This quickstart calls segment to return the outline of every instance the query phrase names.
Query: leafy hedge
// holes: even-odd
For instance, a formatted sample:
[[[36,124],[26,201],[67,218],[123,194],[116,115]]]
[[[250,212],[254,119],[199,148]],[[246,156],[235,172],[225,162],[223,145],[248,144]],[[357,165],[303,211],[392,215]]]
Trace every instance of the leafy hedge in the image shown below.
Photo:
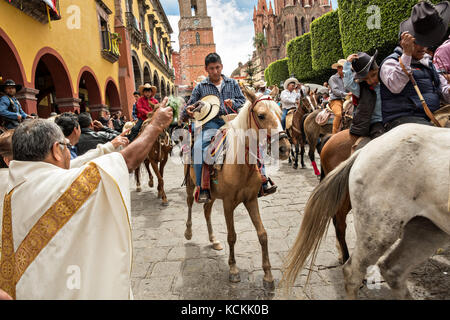
[[[287,55],[289,59],[288,64],[289,70],[289,74],[293,74],[301,82],[305,82],[310,79],[314,78],[314,72],[312,68],[311,47],[311,33],[306,33],[303,35],[295,38],[288,42],[287,47]]]
[[[330,69],[332,64],[336,62],[340,59],[344,58],[342,47],[341,36],[339,28],[339,14],[337,9],[328,13],[315,20],[311,24],[311,42],[312,64],[313,70],[322,73]]]
[[[361,51],[367,52],[371,55],[377,48],[379,52],[379,57],[377,60],[381,60],[392,52],[398,42],[399,30],[399,24],[410,16],[412,7],[420,1],[416,0],[397,0],[393,1],[379,0],[338,0],[339,11],[340,29],[343,51],[345,57],[353,53]],[[370,17],[374,16],[377,11],[370,11],[370,6],[375,6],[379,8],[379,12],[381,16],[379,29],[370,27],[374,22]],[[432,0],[433,3],[438,3],[443,0]]]
[[[265,77],[265,81],[266,81],[268,86],[273,85],[279,86],[282,81],[284,82],[288,77],[289,79],[288,62],[288,58],[283,58],[285,59],[278,60],[270,64],[266,69],[264,73]]]

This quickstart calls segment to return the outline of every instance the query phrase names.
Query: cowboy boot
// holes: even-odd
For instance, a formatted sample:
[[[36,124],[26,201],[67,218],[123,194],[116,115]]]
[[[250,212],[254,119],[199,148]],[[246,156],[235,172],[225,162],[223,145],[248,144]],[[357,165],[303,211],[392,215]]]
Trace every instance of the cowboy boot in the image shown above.
[[[258,195],[258,197],[260,197],[267,196],[276,192],[277,188],[277,187],[270,178],[266,178],[268,179],[263,183],[260,191]],[[270,187],[269,185],[270,183]]]

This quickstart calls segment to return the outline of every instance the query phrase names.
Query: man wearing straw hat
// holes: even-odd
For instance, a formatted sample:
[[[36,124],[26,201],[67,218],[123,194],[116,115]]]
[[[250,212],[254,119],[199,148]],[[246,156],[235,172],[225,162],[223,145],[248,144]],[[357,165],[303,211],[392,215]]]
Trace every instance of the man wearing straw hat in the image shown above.
[[[257,94],[268,95],[271,93],[271,90],[267,89],[267,82],[261,80],[257,82],[254,85]]]
[[[300,98],[299,93],[295,89],[300,83],[296,78],[292,77],[284,81],[284,89],[280,96],[280,100],[282,108],[282,116],[281,121],[283,129],[286,130],[286,117],[289,111],[289,110],[293,109],[297,107],[297,103]]]
[[[345,58],[340,60],[332,65],[332,69],[337,70],[337,73],[330,77],[328,82],[330,87],[330,106],[335,116],[333,123],[333,127],[332,132],[334,134],[338,132],[341,123],[343,106],[344,101],[347,95],[351,94],[346,91],[344,85],[343,77],[344,77],[343,69],[346,62]]]
[[[128,138],[129,138],[130,142],[134,140],[138,135],[140,130],[143,123],[147,118],[148,113],[154,111],[156,105],[159,103],[154,97],[157,92],[157,88],[147,83],[147,84],[139,86],[139,91],[141,96],[138,101],[136,105],[136,109],[137,113],[138,121],[132,129],[130,134]]]
[[[236,80],[229,78],[222,74],[223,66],[220,56],[216,53],[211,53],[205,59],[205,70],[209,76],[195,87],[185,109],[182,114],[182,119],[191,118],[195,118],[194,130],[196,138],[199,132],[202,135],[195,139],[194,146],[194,168],[198,193],[197,201],[200,203],[207,203],[210,198],[208,190],[201,190],[201,184],[202,168],[204,153],[210,143],[212,137],[216,134],[217,130],[225,124],[221,116],[236,113],[242,107],[246,100]],[[205,109],[203,107],[194,114],[194,104],[208,96],[214,96],[218,98],[217,100],[211,98]],[[202,159],[196,159],[195,154],[201,155]]]
[[[426,2],[421,2],[413,7],[411,17],[400,24],[400,45],[395,49],[394,53],[385,59],[381,65],[380,74],[383,122],[387,131],[397,126],[406,123],[416,123],[430,125],[430,119],[426,113],[426,107],[433,113],[440,108],[440,99],[450,103],[450,86],[445,78],[437,72],[436,68],[433,64],[431,56],[425,53],[425,49],[440,44],[446,35],[450,18],[450,2],[446,1],[436,5]],[[411,80],[415,81],[427,107],[423,106],[422,102]]]

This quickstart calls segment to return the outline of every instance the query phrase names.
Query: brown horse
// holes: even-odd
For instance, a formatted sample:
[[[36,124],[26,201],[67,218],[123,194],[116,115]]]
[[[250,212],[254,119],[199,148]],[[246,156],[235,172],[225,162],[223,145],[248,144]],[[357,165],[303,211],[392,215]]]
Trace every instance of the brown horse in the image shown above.
[[[303,121],[306,115],[314,110],[312,105],[306,96],[304,95],[302,90],[300,90],[300,101],[297,107],[293,113],[289,113],[286,117],[286,131],[290,138],[291,146],[291,151],[289,155],[289,163],[292,163],[292,156],[294,159],[293,168],[296,169],[298,168],[298,162],[299,146],[300,148],[301,162],[302,168],[306,168],[305,161],[304,162],[306,140],[303,131]]]
[[[304,129],[306,140],[309,145],[309,152],[308,154],[313,166],[316,176],[320,179],[321,174],[317,167],[315,160],[315,153],[319,138],[331,135],[332,131],[332,124],[327,124],[322,126],[318,124],[315,120],[317,116],[322,110],[316,110],[309,114],[306,118],[304,122]],[[352,119],[351,101],[348,101],[346,105],[347,107],[343,110],[343,114],[341,122],[341,130],[349,129]]]
[[[156,176],[158,180],[158,199],[162,199],[162,205],[167,206],[168,204],[168,200],[164,190],[164,182],[163,178],[164,172],[164,168],[172,151],[173,146],[169,134],[165,130],[158,138],[158,139],[150,151],[147,157],[144,161],[145,169],[146,167],[149,177],[149,182],[148,184],[151,189],[154,186],[152,174],[149,167],[150,163]],[[139,192],[141,191],[140,176],[140,167],[135,170],[136,186],[136,191]],[[151,123],[151,118],[150,118],[143,122],[139,135],[143,131],[146,126]]]
[[[291,146],[291,151],[289,157],[289,163],[292,163],[292,156],[294,159],[293,164],[293,168],[296,169],[298,168],[298,164],[299,146],[301,149],[301,164],[302,168],[306,168],[304,161],[305,148],[306,142],[303,132],[303,124],[304,116],[309,113],[313,111],[312,106],[307,98],[303,93],[301,89],[300,92],[301,97],[297,107],[294,112],[290,113],[286,116],[286,131],[290,138]]]
[[[235,119],[226,124],[227,129],[225,158],[221,169],[216,171],[214,181],[211,185],[211,201],[204,205],[204,214],[206,221],[210,240],[213,244],[213,249],[222,250],[220,242],[216,241],[211,224],[211,215],[212,207],[216,199],[222,199],[228,235],[228,241],[230,252],[228,261],[230,269],[228,278],[232,282],[240,282],[239,270],[236,265],[234,248],[236,241],[236,234],[234,224],[234,210],[240,203],[244,203],[256,230],[262,250],[262,265],[264,272],[263,284],[265,288],[272,290],[274,285],[269,258],[267,234],[261,219],[258,204],[258,194],[261,188],[261,175],[256,164],[252,164],[249,160],[251,155],[249,150],[251,145],[255,146],[259,145],[259,135],[251,137],[246,133],[261,129],[267,129],[267,140],[279,142],[279,159],[287,160],[290,146],[287,136],[282,130],[280,118],[280,110],[278,106],[272,99],[265,96],[257,98],[255,94],[244,88],[243,92],[248,100]],[[189,241],[192,237],[192,206],[194,202],[195,174],[191,165],[186,165],[185,170],[188,213],[188,219],[186,225],[185,238]],[[238,159],[245,154],[245,159]]]

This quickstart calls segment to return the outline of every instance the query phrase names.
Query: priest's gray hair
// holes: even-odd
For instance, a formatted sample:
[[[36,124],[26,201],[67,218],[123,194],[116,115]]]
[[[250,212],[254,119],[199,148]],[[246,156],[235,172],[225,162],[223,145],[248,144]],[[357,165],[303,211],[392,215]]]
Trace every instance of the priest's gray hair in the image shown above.
[[[12,138],[13,152],[13,159],[19,161],[43,161],[51,150],[55,142],[64,142],[65,138],[62,131],[58,125],[51,121],[42,119],[38,119],[36,120],[26,121],[16,128]]]

